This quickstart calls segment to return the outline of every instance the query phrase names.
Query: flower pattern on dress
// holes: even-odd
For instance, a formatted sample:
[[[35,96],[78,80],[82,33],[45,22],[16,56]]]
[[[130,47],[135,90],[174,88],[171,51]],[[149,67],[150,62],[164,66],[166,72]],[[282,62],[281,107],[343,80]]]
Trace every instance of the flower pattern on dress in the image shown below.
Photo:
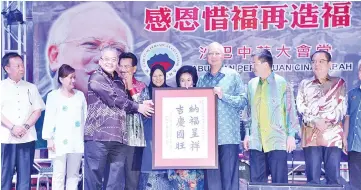
[[[169,170],[168,173],[168,177],[172,184],[174,189],[183,190],[203,190],[204,188],[204,174],[203,170],[194,170],[196,169],[190,170],[186,170],[178,169],[176,170]]]

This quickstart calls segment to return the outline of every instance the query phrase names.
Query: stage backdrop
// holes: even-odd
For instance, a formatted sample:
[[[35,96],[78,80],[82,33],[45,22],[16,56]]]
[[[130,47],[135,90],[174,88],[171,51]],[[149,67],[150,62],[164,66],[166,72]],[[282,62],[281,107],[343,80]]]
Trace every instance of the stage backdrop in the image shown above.
[[[254,76],[250,64],[250,56],[257,48],[267,48],[272,52],[274,59],[274,71],[283,76],[293,85],[296,95],[298,85],[302,79],[312,76],[311,67],[309,63],[310,54],[317,50],[328,50],[332,55],[333,66],[330,74],[343,77],[347,82],[348,90],[358,85],[357,66],[361,59],[361,2],[209,2],[186,1],[182,2],[33,2],[32,6],[33,20],[33,81],[39,88],[40,92],[45,99],[48,92],[57,87],[56,70],[63,64],[68,64],[76,68],[77,79],[76,87],[86,93],[88,76],[96,69],[99,58],[99,48],[108,45],[112,45],[123,51],[133,51],[139,59],[136,78],[149,84],[149,68],[155,64],[161,64],[167,69],[167,83],[171,86],[175,86],[175,72],[183,65],[190,65],[195,66],[201,75],[209,69],[205,59],[206,46],[214,40],[224,45],[226,54],[225,59],[225,66],[234,68],[240,73],[245,84]],[[41,119],[37,126],[40,135],[42,123]]]

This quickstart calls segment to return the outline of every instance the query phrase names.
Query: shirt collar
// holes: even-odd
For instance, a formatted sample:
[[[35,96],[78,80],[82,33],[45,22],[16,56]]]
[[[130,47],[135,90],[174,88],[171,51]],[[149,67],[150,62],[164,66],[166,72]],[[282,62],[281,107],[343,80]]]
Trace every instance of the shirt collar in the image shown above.
[[[10,78],[8,77],[6,80],[10,83],[14,85],[18,85],[22,83],[23,80],[21,80],[17,82],[16,82]]]
[[[219,70],[214,76],[209,69],[209,71],[207,71],[206,76],[209,77],[216,77],[220,75],[224,75],[223,69],[224,67],[222,63],[222,66]]]
[[[107,76],[109,79],[114,80],[118,78],[118,74],[114,71],[114,77],[110,74],[106,72],[100,67],[99,66],[99,71]]]
[[[312,82],[314,83],[318,83],[321,84],[321,83],[314,75],[312,78]],[[329,75],[326,76],[326,81],[330,81],[331,80],[331,76]]]
[[[136,79],[133,74],[132,81],[133,85],[134,84],[138,83],[138,79],[137,81]]]
[[[275,79],[274,72],[270,72],[272,73],[264,80],[269,84],[274,83]],[[262,81],[261,77],[259,77],[259,81],[262,85],[263,83],[263,79]]]

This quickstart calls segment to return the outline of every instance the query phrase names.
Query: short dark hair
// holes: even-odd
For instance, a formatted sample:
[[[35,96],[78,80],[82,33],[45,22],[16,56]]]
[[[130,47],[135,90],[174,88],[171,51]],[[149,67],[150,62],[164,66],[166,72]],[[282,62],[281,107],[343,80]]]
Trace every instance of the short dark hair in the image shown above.
[[[61,84],[63,83],[60,82],[60,78],[64,78],[71,74],[75,72],[75,69],[72,67],[66,64],[63,64],[58,70],[58,83]]]
[[[6,73],[5,66],[6,66],[10,63],[10,59],[16,57],[18,57],[23,61],[22,55],[21,57],[18,53],[12,52],[8,53],[6,53],[2,58],[2,67]]]
[[[180,79],[181,75],[185,73],[189,73],[192,77],[193,85],[194,88],[196,86],[198,79],[197,71],[195,67],[188,65],[184,65],[186,66],[182,66],[177,72],[176,75],[176,79],[177,87],[180,87]]]
[[[320,53],[324,53],[328,62],[330,62],[332,57],[331,58],[331,54],[327,51],[323,50],[317,50],[319,51],[315,51],[310,57],[311,61],[312,61],[315,54]]]
[[[259,50],[258,50],[250,56],[252,57],[252,58],[256,56],[259,60],[263,62],[267,62],[272,70],[273,63],[273,59],[272,55],[270,51],[266,49],[261,49]]]
[[[129,58],[132,59],[132,64],[133,68],[135,66],[137,66],[138,59],[137,58],[133,53],[129,52],[124,52],[120,54],[119,59],[119,63],[120,65],[120,60],[123,59]]]

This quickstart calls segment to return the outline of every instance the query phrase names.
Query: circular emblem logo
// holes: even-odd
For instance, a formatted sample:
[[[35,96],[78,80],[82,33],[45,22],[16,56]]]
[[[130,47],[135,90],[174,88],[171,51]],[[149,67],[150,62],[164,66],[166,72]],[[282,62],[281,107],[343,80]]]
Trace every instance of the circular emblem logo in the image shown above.
[[[182,63],[182,57],[179,51],[176,47],[169,43],[163,42],[159,42],[148,45],[142,53],[140,59],[141,68],[146,75],[149,76],[151,67],[158,64],[163,66],[167,74],[166,73],[167,80],[174,77],[176,74],[177,70],[181,67]]]

